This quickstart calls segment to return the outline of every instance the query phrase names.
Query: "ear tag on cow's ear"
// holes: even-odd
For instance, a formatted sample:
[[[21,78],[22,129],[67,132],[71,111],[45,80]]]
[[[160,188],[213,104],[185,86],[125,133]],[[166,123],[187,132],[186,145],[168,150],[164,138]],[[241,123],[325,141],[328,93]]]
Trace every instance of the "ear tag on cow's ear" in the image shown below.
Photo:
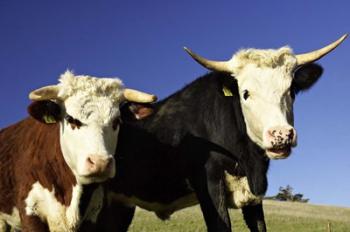
[[[231,91],[228,87],[224,86],[223,87],[222,92],[223,90],[224,96],[228,97],[226,96],[233,96],[233,95]]]
[[[52,124],[56,123],[56,122],[55,118],[51,115],[45,115],[44,114],[43,119],[46,124]]]

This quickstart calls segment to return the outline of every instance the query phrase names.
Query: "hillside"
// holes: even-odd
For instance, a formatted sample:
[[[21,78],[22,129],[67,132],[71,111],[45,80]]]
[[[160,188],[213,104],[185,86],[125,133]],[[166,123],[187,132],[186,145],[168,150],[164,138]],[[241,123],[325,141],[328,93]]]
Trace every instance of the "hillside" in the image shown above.
[[[316,232],[318,231],[327,232],[328,223],[330,223],[332,232],[350,232],[350,208],[345,208],[298,203],[282,202],[267,200],[264,203],[265,214],[268,231],[273,232]],[[178,212],[172,215],[171,220],[165,221],[160,220],[152,213],[141,209],[137,209],[133,223],[129,231],[136,232],[154,232],[158,231],[167,232],[173,232],[178,231],[185,232],[206,231],[199,206],[195,206]],[[248,232],[243,220],[240,210],[231,210],[230,214],[233,221],[233,231]]]

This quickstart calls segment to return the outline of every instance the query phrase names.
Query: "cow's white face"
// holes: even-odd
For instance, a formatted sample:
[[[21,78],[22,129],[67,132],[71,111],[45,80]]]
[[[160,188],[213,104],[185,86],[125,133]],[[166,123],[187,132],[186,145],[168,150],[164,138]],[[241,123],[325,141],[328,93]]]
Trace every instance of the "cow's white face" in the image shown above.
[[[104,78],[98,78],[87,76],[75,76],[68,71],[61,76],[59,85],[48,86],[38,89],[30,93],[29,97],[34,102],[29,106],[28,110],[32,117],[47,124],[60,122],[60,141],[62,154],[66,162],[74,174],[77,180],[81,184],[86,184],[103,181],[115,175],[115,161],[113,156],[116,149],[120,118],[119,104],[124,101],[148,103],[156,100],[156,97],[136,90],[128,89],[124,89],[122,82],[118,79]]]
[[[258,145],[265,150],[268,157],[274,159],[279,159],[288,157],[291,152],[291,148],[297,145],[297,134],[294,125],[293,106],[295,95],[298,91],[310,88],[318,79],[322,73],[322,68],[314,64],[309,64],[298,67],[296,58],[289,47],[283,47],[276,50],[263,50],[253,49],[243,50],[235,54],[229,64],[233,71],[232,76],[237,80],[242,112],[245,120],[248,136]]]
[[[265,66],[254,63],[248,63],[243,66],[235,77],[237,81],[238,85],[242,110],[246,124],[247,133],[252,140],[261,147],[266,150],[266,154],[271,158],[286,158],[290,153],[291,147],[296,145],[296,132],[293,126],[293,108],[294,94],[291,88],[296,60],[291,56],[280,59],[281,62],[273,65]]]
[[[75,95],[66,99],[63,104],[63,119],[60,123],[60,139],[62,151],[66,161],[75,174],[80,183],[85,183],[104,181],[106,178],[115,176],[115,161],[113,157],[116,147],[119,128],[120,113],[119,110],[119,102],[108,97],[102,96],[79,96]]]
[[[115,175],[115,165],[114,154],[116,147],[119,128],[119,120],[120,114],[119,109],[119,105],[123,100],[122,94],[124,89],[122,83],[119,79],[103,78],[98,78],[87,76],[75,76],[70,72],[66,72],[61,76],[60,80],[57,103],[60,107],[61,111],[60,130],[60,142],[63,155],[66,162],[76,176],[78,182],[84,184],[103,181]]]

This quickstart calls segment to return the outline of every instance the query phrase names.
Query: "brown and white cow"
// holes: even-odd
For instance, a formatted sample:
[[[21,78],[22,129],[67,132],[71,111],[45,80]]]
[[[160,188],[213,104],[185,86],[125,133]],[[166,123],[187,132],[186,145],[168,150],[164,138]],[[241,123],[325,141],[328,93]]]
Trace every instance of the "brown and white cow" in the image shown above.
[[[103,194],[103,189],[100,183],[115,175],[115,161],[113,155],[116,149],[120,118],[119,106],[123,101],[144,102],[152,102],[156,100],[156,96],[125,88],[119,79],[105,78],[98,78],[87,76],[75,76],[69,70],[61,75],[59,84],[38,89],[30,93],[29,98],[34,101],[28,108],[28,112],[32,116],[21,121],[0,131],[0,232],[4,232],[8,226],[24,231],[76,231],[83,220],[94,222],[102,206]]]

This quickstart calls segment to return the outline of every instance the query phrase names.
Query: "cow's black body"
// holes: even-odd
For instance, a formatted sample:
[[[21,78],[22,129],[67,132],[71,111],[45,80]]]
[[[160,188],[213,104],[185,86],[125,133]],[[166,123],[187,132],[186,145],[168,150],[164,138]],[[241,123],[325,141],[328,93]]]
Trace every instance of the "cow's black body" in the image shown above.
[[[240,104],[236,81],[228,74],[213,72],[198,79],[173,95],[154,105],[154,114],[144,120],[129,122],[125,119],[120,132],[117,153],[117,174],[110,187],[110,191],[151,203],[159,203],[163,205],[169,205],[178,199],[194,193],[199,202],[209,231],[231,231],[225,196],[224,171],[240,176],[247,176],[251,191],[256,195],[263,195],[267,188],[266,174],[269,162],[263,151],[248,138]],[[134,212],[133,208],[118,206],[114,203],[100,215],[100,225],[111,231],[125,231],[131,221]],[[244,218],[252,231],[264,231],[265,227],[262,204],[243,207]],[[173,210],[161,211],[156,212],[159,217],[164,218],[171,214]],[[224,86],[232,91],[232,96],[224,96],[223,90]],[[128,112],[124,111],[123,117],[127,117]],[[107,223],[108,218],[113,219]]]

